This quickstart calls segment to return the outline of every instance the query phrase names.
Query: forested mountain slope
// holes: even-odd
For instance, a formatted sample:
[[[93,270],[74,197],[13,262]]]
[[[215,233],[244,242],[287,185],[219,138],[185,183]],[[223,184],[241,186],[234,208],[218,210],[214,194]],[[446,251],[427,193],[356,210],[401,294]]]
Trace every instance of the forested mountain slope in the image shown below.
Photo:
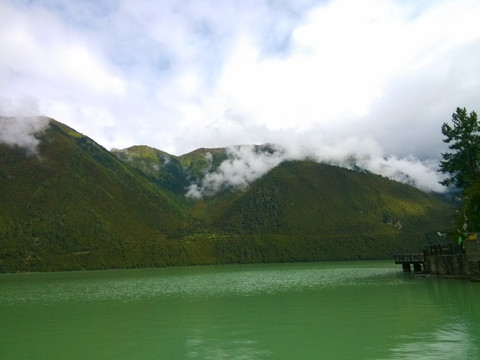
[[[37,153],[33,154],[20,147],[0,144],[0,271],[34,271],[256,262],[303,261],[388,258],[401,249],[418,250],[426,244],[441,241],[436,232],[450,228],[452,206],[432,195],[374,174],[308,161],[284,161],[248,186],[222,188],[201,198],[185,197],[190,184],[200,183],[207,174],[214,174],[229,157],[227,149],[201,149],[178,157],[146,146],[135,146],[127,149],[107,151],[89,138],[58,122],[51,120],[47,129],[38,135],[39,143]],[[272,151],[269,145],[253,147],[259,153]]]
[[[156,258],[158,242],[183,230],[185,224],[182,209],[161,190],[137,175],[103,148],[90,139],[55,121],[51,121],[49,127],[40,137],[39,154],[28,154],[23,148],[0,145],[0,265],[2,271],[23,270],[42,270],[80,268],[100,268],[155,265],[160,264]]]

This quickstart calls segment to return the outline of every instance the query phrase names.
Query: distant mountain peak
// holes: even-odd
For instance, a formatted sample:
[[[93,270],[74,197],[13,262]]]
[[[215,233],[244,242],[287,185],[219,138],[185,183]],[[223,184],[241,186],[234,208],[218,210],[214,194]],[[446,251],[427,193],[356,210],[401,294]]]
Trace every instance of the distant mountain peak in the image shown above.
[[[48,126],[28,128],[40,156],[30,156],[17,145],[0,141],[0,272],[17,271],[37,271],[254,262],[309,261],[351,259],[385,258],[402,248],[417,250],[427,243],[438,240],[437,232],[448,230],[452,207],[440,199],[410,186],[368,173],[355,171],[293,156],[287,149],[271,144],[197,150],[178,157],[147,146],[133,146],[126,149],[108,151],[91,139],[56,121],[46,118]],[[184,195],[197,190],[200,196],[194,201]],[[19,125],[11,120],[1,120],[2,124]]]

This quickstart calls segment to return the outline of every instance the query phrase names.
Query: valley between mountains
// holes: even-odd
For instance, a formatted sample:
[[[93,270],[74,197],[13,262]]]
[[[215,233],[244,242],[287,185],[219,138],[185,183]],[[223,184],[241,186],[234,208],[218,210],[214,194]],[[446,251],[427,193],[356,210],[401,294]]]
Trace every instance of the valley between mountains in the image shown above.
[[[48,119],[48,124],[44,130],[35,135],[38,140],[35,150],[0,143],[0,272],[76,270],[214,264],[379,259],[389,259],[398,251],[417,251],[426,245],[441,241],[438,233],[451,227],[453,207],[440,196],[363,170],[355,166],[347,168],[333,164],[319,163],[309,159],[280,161],[278,155],[280,148],[272,144],[235,148],[199,149],[179,157],[147,146],[135,146],[125,149],[108,151],[88,137],[53,119]],[[245,151],[268,160],[271,168],[260,176],[255,176],[256,169],[250,165],[250,176],[226,171],[224,167],[235,160],[235,151]],[[3,117],[0,121],[15,121]]]

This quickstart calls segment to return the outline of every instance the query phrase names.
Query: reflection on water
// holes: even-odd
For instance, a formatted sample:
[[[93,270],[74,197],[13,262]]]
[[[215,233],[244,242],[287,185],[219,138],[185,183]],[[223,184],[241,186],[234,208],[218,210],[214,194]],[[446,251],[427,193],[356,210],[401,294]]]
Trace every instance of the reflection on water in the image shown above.
[[[241,339],[243,338],[242,334],[238,334],[238,339],[230,342],[226,342],[222,339],[216,339],[206,338],[200,329],[197,329],[193,331],[191,336],[186,339],[186,350],[185,359],[206,359],[210,360],[225,359],[241,359],[245,360],[258,359],[264,359],[269,358],[272,352],[267,350],[262,350],[258,348],[259,344],[255,340]]]
[[[431,306],[439,309],[440,313],[434,318],[427,317],[425,321],[430,321],[430,331],[421,331],[409,333],[400,337],[399,344],[392,349],[388,359],[480,359],[480,302],[478,301],[480,293],[480,284],[456,279],[414,279],[426,289],[427,294],[423,297],[416,300],[417,305],[420,309],[427,306]]]
[[[390,262],[356,262],[350,263],[271,264],[263,265],[198,267],[35,274],[14,274],[0,275],[0,359],[84,359],[88,358],[143,359],[402,359],[478,359],[480,353],[480,284],[457,280],[422,278],[406,275]]]
[[[447,325],[442,329],[438,329],[431,333],[422,333],[401,337],[405,343],[399,344],[396,348],[392,349],[392,355],[388,359],[423,359],[427,360],[448,359],[480,359],[480,353],[478,347],[478,338],[474,340],[470,334],[468,326],[459,319],[452,319],[452,323]]]

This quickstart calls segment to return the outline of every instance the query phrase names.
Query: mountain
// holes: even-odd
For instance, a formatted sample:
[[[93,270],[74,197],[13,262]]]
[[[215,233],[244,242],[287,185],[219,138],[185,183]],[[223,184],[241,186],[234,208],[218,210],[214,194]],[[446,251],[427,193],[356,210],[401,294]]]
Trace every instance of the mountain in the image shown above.
[[[348,260],[387,258],[404,249],[421,251],[422,245],[442,241],[433,229],[444,230],[451,221],[451,208],[431,195],[410,186],[391,181],[383,177],[310,161],[290,161],[281,164],[242,192],[229,195],[222,201],[213,204],[206,213],[206,222],[228,233],[239,234],[256,244],[262,244],[269,239],[275,243],[274,261],[302,261],[339,259]],[[255,256],[248,261],[264,260]]]
[[[136,169],[138,173],[159,186],[172,192],[181,194],[188,185],[188,180],[184,173],[183,167],[178,158],[167,153],[147,146],[133,146],[129,148],[120,150],[116,149],[112,149],[112,154],[117,158],[132,168]]]
[[[24,149],[0,144],[0,167],[1,171],[0,188],[0,265],[2,271],[18,271],[122,267],[164,265],[155,254],[162,251],[162,241],[182,231],[186,225],[183,209],[162,190],[139,176],[106,150],[90,139],[51,119],[47,130],[39,136],[40,143],[37,155],[28,154]]]
[[[436,196],[374,174],[308,161],[283,161],[246,186],[223,186],[200,198],[185,197],[192,184],[201,184],[206,175],[217,179],[225,161],[232,161],[229,149],[199,149],[179,157],[145,146],[135,146],[125,149],[108,151],[89,138],[50,118],[47,128],[36,136],[39,142],[36,154],[17,146],[0,144],[0,272],[39,271],[257,262],[374,259],[388,258],[402,249],[419,250],[422,246],[442,240],[435,234],[450,227],[452,206]],[[252,146],[253,154],[273,156],[275,149],[270,145]]]

